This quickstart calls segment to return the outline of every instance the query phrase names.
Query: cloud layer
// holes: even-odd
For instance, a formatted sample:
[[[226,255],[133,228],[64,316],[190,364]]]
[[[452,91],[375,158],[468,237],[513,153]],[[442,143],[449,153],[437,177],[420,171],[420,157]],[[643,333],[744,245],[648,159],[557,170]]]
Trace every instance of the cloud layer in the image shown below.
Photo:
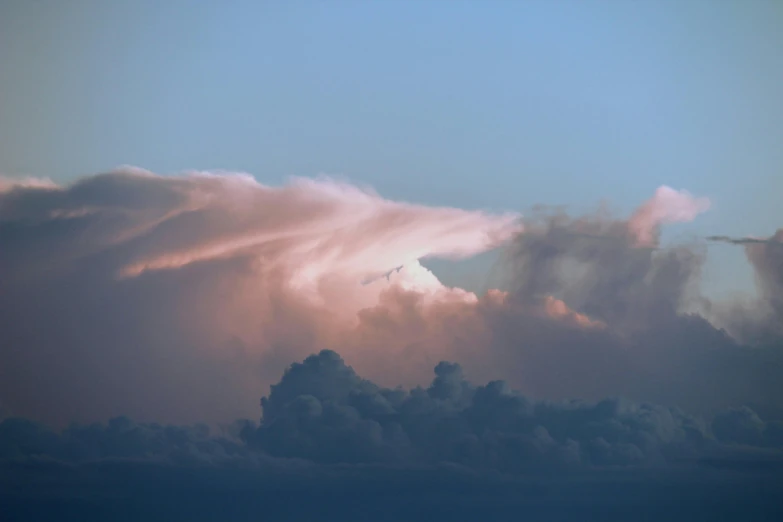
[[[0,185],[0,401],[9,412],[56,424],[100,420],[118,415],[172,422],[224,421],[255,415],[256,398],[291,362],[328,347],[382,386],[424,384],[438,360],[457,360],[473,380],[502,378],[534,399],[598,399],[621,396],[707,414],[746,404],[767,418],[783,411],[783,371],[781,363],[779,237],[745,247],[763,286],[758,299],[744,305],[709,303],[698,292],[699,275],[706,251],[704,244],[659,245],[659,228],[666,223],[691,220],[710,206],[707,200],[663,186],[626,220],[600,213],[578,217],[543,212],[523,220],[518,216],[392,202],[368,190],[332,180],[295,180],[283,187],[265,187],[246,175],[203,172],[165,178],[139,169],[125,169],[61,186],[35,180]],[[504,288],[481,295],[442,285],[418,260],[429,257],[465,257],[496,247],[503,247]]]
[[[261,403],[262,413],[260,425],[244,419],[211,431],[207,425],[181,426],[134,422],[124,417],[114,418],[107,424],[72,425],[58,433],[21,417],[0,421],[0,462],[52,459],[62,462],[81,463],[115,459],[161,462],[190,466],[213,465],[269,466],[277,459],[295,459],[318,464],[368,464],[432,466],[448,463],[471,469],[518,474],[586,468],[659,466],[666,464],[692,464],[707,457],[727,459],[745,454],[745,463],[753,464],[754,451],[764,450],[783,465],[783,422],[762,420],[756,412],[746,407],[722,410],[709,422],[669,407],[610,398],[599,401],[534,401],[518,393],[501,380],[476,387],[465,379],[460,365],[443,361],[434,366],[435,377],[428,386],[410,389],[382,387],[358,375],[336,352],[325,350],[289,367]]]
[[[377,519],[431,520],[435,514],[461,520],[506,520],[523,512],[528,519],[626,520],[631,519],[704,520],[720,519],[767,520],[780,518],[783,462],[783,423],[765,421],[748,408],[726,410],[707,423],[673,408],[609,399],[594,403],[535,401],[516,393],[500,380],[476,387],[465,380],[458,364],[440,362],[430,385],[409,390],[384,388],[360,376],[334,352],[324,351],[292,365],[261,403],[264,413],[260,424],[242,420],[216,430],[203,425],[185,426],[138,423],[118,417],[105,424],[75,425],[58,432],[21,418],[0,420],[0,508],[7,520],[118,519],[256,520],[261,515],[279,520],[324,519],[358,520]]]

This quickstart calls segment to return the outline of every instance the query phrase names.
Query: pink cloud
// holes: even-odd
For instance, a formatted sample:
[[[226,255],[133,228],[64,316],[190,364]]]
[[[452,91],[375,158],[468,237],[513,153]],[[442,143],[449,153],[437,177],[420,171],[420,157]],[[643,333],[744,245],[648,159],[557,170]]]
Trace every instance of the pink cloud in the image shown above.
[[[642,205],[632,216],[628,223],[628,228],[639,246],[651,247],[657,245],[657,236],[660,225],[674,223],[692,221],[699,214],[708,210],[711,204],[708,198],[696,198],[686,191],[678,191],[666,186],[661,186],[656,191],[653,197]]]

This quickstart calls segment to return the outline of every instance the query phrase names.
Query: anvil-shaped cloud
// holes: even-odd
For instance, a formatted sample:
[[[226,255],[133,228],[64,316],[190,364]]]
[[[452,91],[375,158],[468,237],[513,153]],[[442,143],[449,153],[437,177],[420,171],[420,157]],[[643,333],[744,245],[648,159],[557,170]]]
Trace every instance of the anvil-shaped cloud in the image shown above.
[[[696,408],[769,401],[782,381],[759,372],[776,353],[742,351],[738,343],[700,317],[683,315],[684,306],[699,296],[691,290],[704,255],[691,246],[662,247],[657,240],[660,225],[694,218],[709,202],[663,186],[629,218],[548,216],[542,221],[520,219],[519,215],[426,206],[387,200],[370,190],[330,179],[294,179],[282,187],[265,186],[246,174],[198,172],[165,177],[138,169],[127,168],[60,186],[45,180],[3,181],[0,192],[0,403],[13,413],[55,423],[129,415],[139,419],[177,422],[224,420],[254,414],[259,391],[291,363],[324,348],[336,350],[359,371],[385,385],[415,385],[427,381],[434,362],[456,359],[474,379],[504,378],[533,397],[598,399],[611,394]],[[497,247],[505,249],[507,287],[480,295],[444,285],[418,261],[430,257],[463,258]],[[778,265],[758,262],[754,266],[768,272]]]
[[[518,214],[495,214],[442,207],[430,207],[386,200],[368,189],[329,179],[293,179],[284,187],[266,187],[247,174],[217,174],[197,172],[178,177],[163,177],[138,169],[126,169],[61,188],[45,180],[28,179],[14,184],[6,183],[2,215],[6,222],[25,217],[60,221],[87,217],[93,224],[68,256],[80,257],[127,246],[116,272],[119,278],[137,277],[147,272],[181,268],[195,263],[254,254],[261,270],[284,277],[283,284],[320,301],[334,296],[326,295],[337,286],[342,299],[347,293],[368,294],[383,287],[377,280],[367,286],[358,284],[403,266],[385,281],[410,290],[440,293],[447,291],[417,260],[428,257],[463,258],[499,246],[521,230]],[[30,205],[43,204],[37,216],[29,216]]]

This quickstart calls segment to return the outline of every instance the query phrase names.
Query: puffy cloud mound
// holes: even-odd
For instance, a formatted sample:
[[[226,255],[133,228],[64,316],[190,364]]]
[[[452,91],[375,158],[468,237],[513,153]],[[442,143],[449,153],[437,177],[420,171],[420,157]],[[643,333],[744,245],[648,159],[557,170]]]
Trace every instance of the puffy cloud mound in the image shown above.
[[[637,244],[641,246],[653,246],[657,244],[659,229],[662,224],[691,221],[700,213],[707,211],[711,204],[708,198],[696,198],[686,191],[678,191],[666,186],[661,186],[656,191],[653,197],[638,209],[629,220],[628,228]]]
[[[515,472],[585,465],[597,466],[655,464],[678,458],[691,457],[708,448],[711,440],[708,431],[697,420],[675,409],[645,404],[639,405],[617,399],[607,399],[594,404],[580,401],[548,402],[533,401],[512,391],[504,381],[492,381],[482,386],[473,386],[466,381],[458,364],[442,362],[435,367],[436,377],[427,388],[418,387],[408,391],[384,388],[361,378],[334,352],[324,351],[293,365],[262,401],[263,417],[259,428],[243,433],[250,444],[278,457],[297,457],[325,463],[349,462],[424,463],[452,462],[471,467]],[[715,421],[721,426],[722,417]]]

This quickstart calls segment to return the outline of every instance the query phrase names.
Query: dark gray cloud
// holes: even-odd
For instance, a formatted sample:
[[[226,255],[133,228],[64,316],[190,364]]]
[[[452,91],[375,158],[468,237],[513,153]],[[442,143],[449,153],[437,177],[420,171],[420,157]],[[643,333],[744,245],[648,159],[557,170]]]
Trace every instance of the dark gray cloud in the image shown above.
[[[41,458],[74,463],[117,459],[162,462],[184,465],[271,464],[256,457],[299,460],[321,464],[437,465],[449,463],[475,470],[521,473],[621,466],[646,467],[692,461],[733,448],[783,450],[783,423],[764,420],[748,406],[719,412],[709,423],[674,408],[610,398],[598,401],[534,401],[512,390],[505,381],[492,381],[477,387],[466,380],[458,363],[441,362],[434,368],[435,376],[427,388],[386,388],[359,376],[337,353],[325,350],[289,367],[261,403],[262,413],[260,424],[245,419],[211,431],[206,425],[181,426],[134,422],[122,416],[105,424],[73,425],[59,432],[22,418],[8,418],[0,423],[0,461],[21,461]]]
[[[764,344],[749,336],[731,334],[707,321],[698,311],[719,308],[699,294],[699,280],[706,253],[704,244],[695,243],[639,249],[624,222],[601,213],[575,218],[559,213],[543,213],[526,222],[526,232],[518,237],[506,251],[510,306],[491,309],[492,353],[505,363],[495,371],[528,394],[537,397],[560,398],[576,397],[596,399],[608,395],[618,395],[705,412],[748,403],[780,416],[783,396],[783,335],[769,335]],[[518,312],[514,305],[522,305],[549,295],[562,299],[572,309],[604,323],[606,328],[573,329],[554,324]],[[753,262],[754,269],[768,278],[781,277],[783,264]],[[748,315],[734,314],[733,319],[737,324],[751,325]],[[748,309],[756,314],[764,308],[764,302],[753,302]],[[760,289],[761,296],[770,296],[771,283]],[[474,366],[465,364],[472,374]]]
[[[533,401],[513,391],[499,380],[476,386],[466,382],[458,364],[440,362],[430,386],[408,390],[385,388],[359,376],[335,352],[323,351],[291,366],[261,402],[264,414],[260,424],[242,420],[216,431],[203,426],[158,425],[117,418],[104,425],[73,426],[57,432],[27,420],[12,417],[0,423],[0,504],[5,520],[257,520],[259,516],[277,520],[456,519],[506,520],[522,513],[529,520],[658,520],[775,519],[783,514],[783,442],[780,424],[767,422],[748,408],[725,411],[707,423],[671,408],[611,399],[594,403]]]
[[[602,466],[655,465],[700,457],[729,443],[783,449],[780,423],[764,421],[748,407],[719,413],[710,425],[675,408],[635,403],[620,399],[605,399],[598,402],[570,401],[535,401],[515,392],[502,380],[475,387],[465,380],[460,365],[442,362],[435,367],[435,378],[428,387],[408,390],[384,388],[360,377],[334,352],[324,351],[292,366],[262,401],[263,415],[259,428],[242,432],[249,444],[277,457],[296,457],[324,463],[425,463],[454,462],[471,468],[518,472]]]

